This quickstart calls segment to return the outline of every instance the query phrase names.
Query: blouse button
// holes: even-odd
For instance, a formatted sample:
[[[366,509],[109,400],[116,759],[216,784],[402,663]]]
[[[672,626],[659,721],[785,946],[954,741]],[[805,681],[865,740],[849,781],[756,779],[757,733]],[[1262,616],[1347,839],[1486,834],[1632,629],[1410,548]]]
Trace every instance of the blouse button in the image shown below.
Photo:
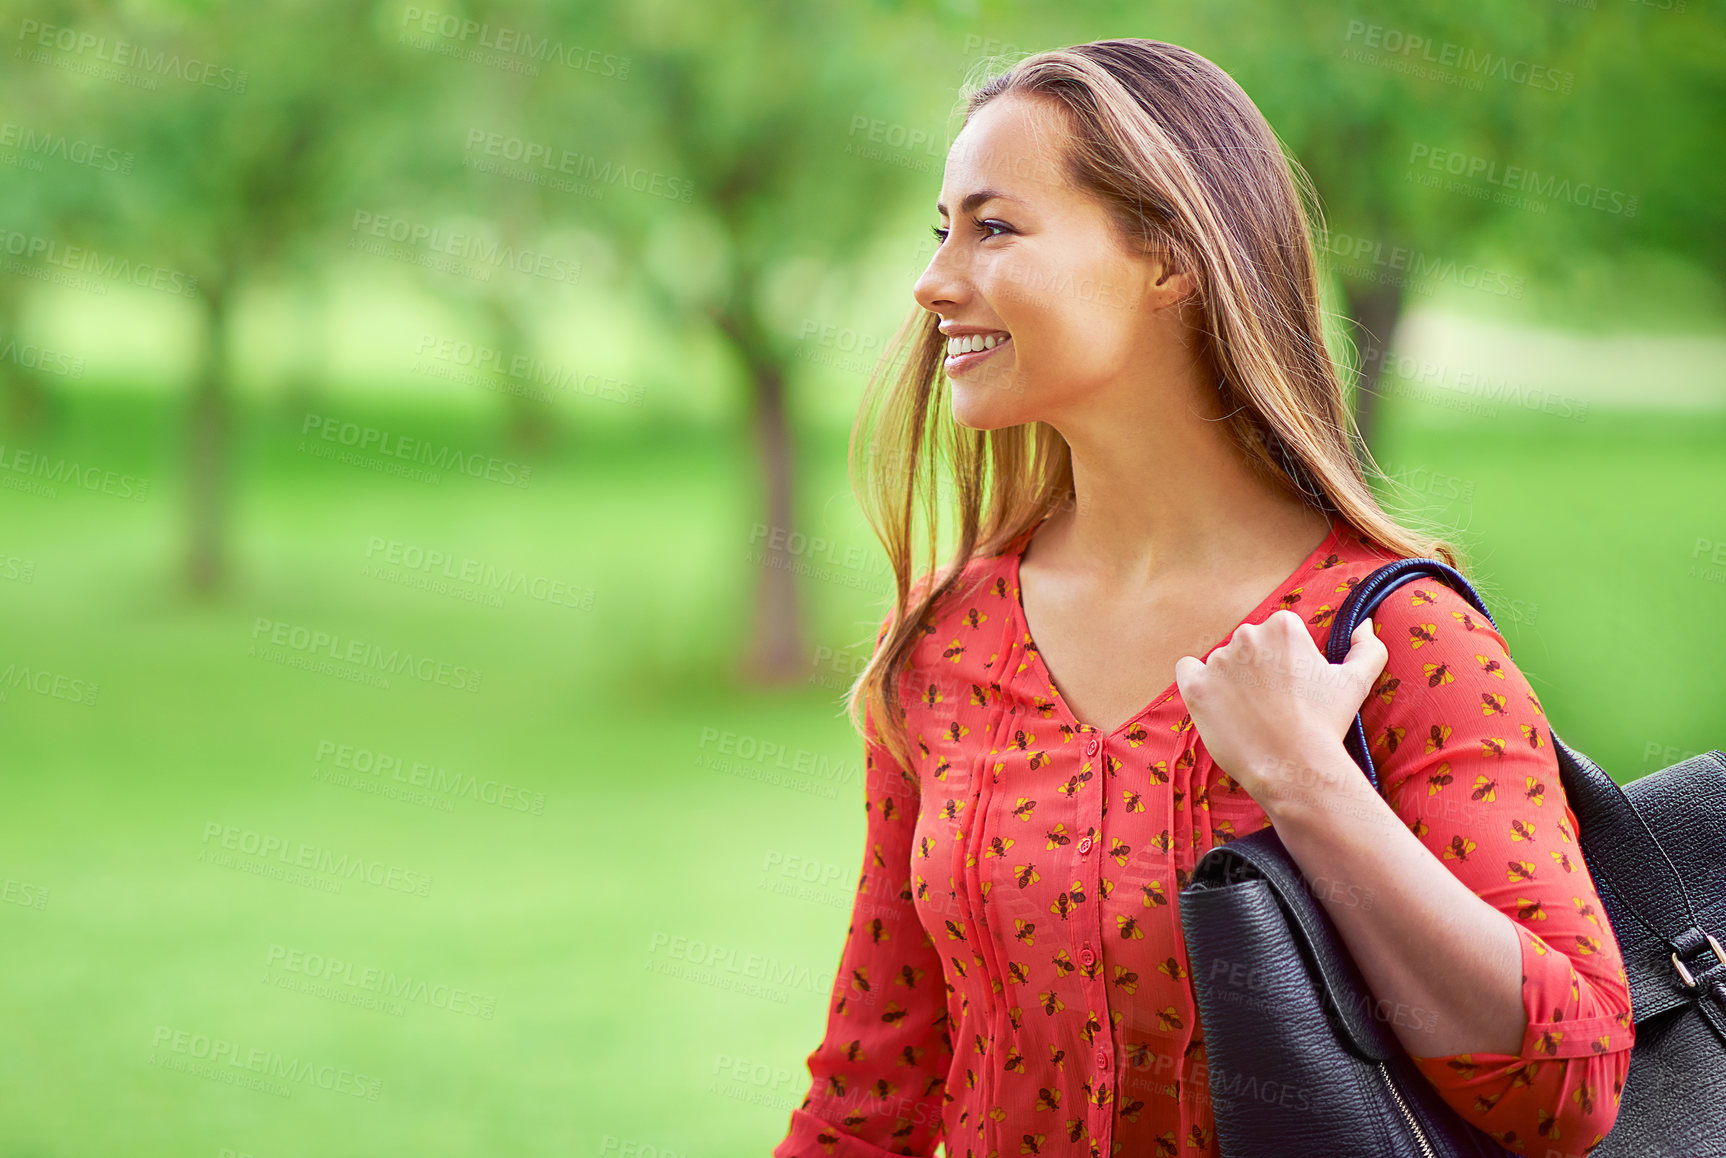
[[[1095,964],[1096,958],[1095,953],[1088,945],[1082,949],[1080,956],[1080,962],[1084,967],[1089,968]]]
[[[1108,1069],[1111,1061],[1110,1055],[1106,1050],[1098,1049],[1096,1056],[1096,1065],[1099,1070],[1104,1070]]]
[[[1080,841],[1077,847],[1077,852],[1082,855],[1088,852],[1092,846],[1092,838],[1088,836]]]
[[[1099,743],[1094,737],[1087,741],[1085,750],[1087,755],[1095,755],[1099,748]]]

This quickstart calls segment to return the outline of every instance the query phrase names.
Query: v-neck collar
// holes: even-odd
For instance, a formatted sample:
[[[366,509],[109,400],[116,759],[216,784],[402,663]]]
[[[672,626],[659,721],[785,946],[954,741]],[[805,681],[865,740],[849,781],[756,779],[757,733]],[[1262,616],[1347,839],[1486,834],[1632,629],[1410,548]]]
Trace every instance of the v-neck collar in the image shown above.
[[[1066,701],[1045,663],[1031,632],[1023,605],[1019,564],[1040,521],[1018,537],[1008,557],[1006,576],[1011,589],[1012,608],[1017,641],[1023,653],[1028,653],[1037,676],[1049,686],[1053,702],[1064,719],[1075,731],[1090,734],[1102,734],[1102,728],[1080,722]],[[1279,585],[1262,599],[1258,605],[1199,658],[1205,658],[1228,642],[1241,625],[1260,622],[1274,612],[1282,597],[1310,575],[1316,563],[1340,545],[1345,524],[1339,515],[1332,514],[1330,529],[1326,536]],[[1104,737],[1111,740],[1122,734],[1148,714],[1178,693],[1178,681],[1173,681],[1146,705]]]

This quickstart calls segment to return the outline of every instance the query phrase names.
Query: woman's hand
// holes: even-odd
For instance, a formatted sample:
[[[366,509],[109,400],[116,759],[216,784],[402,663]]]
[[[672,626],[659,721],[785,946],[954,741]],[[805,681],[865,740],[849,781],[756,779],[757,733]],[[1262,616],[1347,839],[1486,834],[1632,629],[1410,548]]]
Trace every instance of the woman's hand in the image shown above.
[[[1388,659],[1388,650],[1375,634],[1370,617],[1362,621],[1351,636],[1351,647],[1342,664],[1329,664],[1298,614],[1283,608],[1261,623],[1238,626],[1227,644],[1211,653],[1209,661],[1185,655],[1175,665],[1176,686],[1212,759],[1266,809],[1279,795],[1296,796],[1321,786],[1311,783],[1314,768],[1337,767],[1334,758],[1357,712]]]

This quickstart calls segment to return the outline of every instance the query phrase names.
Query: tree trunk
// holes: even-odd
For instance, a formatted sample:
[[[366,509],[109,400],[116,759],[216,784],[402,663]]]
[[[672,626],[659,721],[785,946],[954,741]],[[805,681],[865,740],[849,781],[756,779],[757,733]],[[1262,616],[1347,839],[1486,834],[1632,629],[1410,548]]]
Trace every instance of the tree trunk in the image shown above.
[[[204,282],[200,295],[206,317],[203,357],[188,411],[186,464],[188,511],[186,578],[190,589],[199,596],[213,594],[227,577],[225,549],[231,414],[226,382],[230,300],[227,285]]]
[[[537,397],[538,386],[529,378],[523,381],[506,374],[497,376],[506,411],[506,437],[512,448],[530,455],[544,452],[555,440],[555,420],[551,405]],[[528,354],[529,338],[513,301],[506,300],[502,291],[487,295],[486,310],[492,335],[505,366],[511,359]],[[512,232],[510,245],[517,244]]]
[[[808,673],[802,635],[797,585],[792,568],[797,562],[793,539],[794,513],[793,446],[785,401],[786,377],[756,319],[748,313],[709,307],[708,316],[733,345],[747,371],[753,394],[752,427],[762,474],[766,510],[765,533],[751,534],[746,557],[759,568],[754,627],[738,673],[745,682],[768,685],[802,682]],[[753,280],[745,276],[728,297],[734,303],[754,300]]]
[[[0,390],[4,391],[4,410],[7,427],[21,435],[27,436],[40,433],[48,426],[52,408],[49,392],[35,371],[20,365],[0,365]]]
[[[798,560],[793,551],[793,454],[785,401],[785,380],[781,367],[764,359],[751,359],[754,404],[752,417],[766,500],[766,533],[754,537],[750,556],[760,568],[757,581],[755,625],[740,673],[751,683],[776,684],[801,682],[807,674],[796,579],[792,568]]]
[[[0,361],[0,391],[3,395],[6,426],[18,435],[27,436],[40,433],[49,425],[55,401],[39,370],[24,365],[22,353],[18,351],[10,361]],[[14,282],[9,281],[0,292],[0,341],[18,342],[19,322],[23,309],[23,296]]]
[[[1344,283],[1346,306],[1357,329],[1355,338],[1359,359],[1356,371],[1355,419],[1363,441],[1369,449],[1374,446],[1379,408],[1378,384],[1385,365],[1404,297],[1403,286],[1394,282]]]

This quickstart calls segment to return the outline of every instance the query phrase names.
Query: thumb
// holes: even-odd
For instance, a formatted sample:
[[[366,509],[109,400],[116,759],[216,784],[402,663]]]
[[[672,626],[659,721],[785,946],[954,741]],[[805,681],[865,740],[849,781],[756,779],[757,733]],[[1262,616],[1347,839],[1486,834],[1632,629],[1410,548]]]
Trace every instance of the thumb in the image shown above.
[[[1343,667],[1358,669],[1358,678],[1371,679],[1379,673],[1388,659],[1388,649],[1377,636],[1372,619],[1369,615],[1361,621],[1350,636],[1351,646],[1343,661]]]
[[[1174,669],[1178,686],[1192,679],[1194,675],[1204,670],[1206,666],[1203,660],[1191,655],[1184,655],[1177,660]]]

